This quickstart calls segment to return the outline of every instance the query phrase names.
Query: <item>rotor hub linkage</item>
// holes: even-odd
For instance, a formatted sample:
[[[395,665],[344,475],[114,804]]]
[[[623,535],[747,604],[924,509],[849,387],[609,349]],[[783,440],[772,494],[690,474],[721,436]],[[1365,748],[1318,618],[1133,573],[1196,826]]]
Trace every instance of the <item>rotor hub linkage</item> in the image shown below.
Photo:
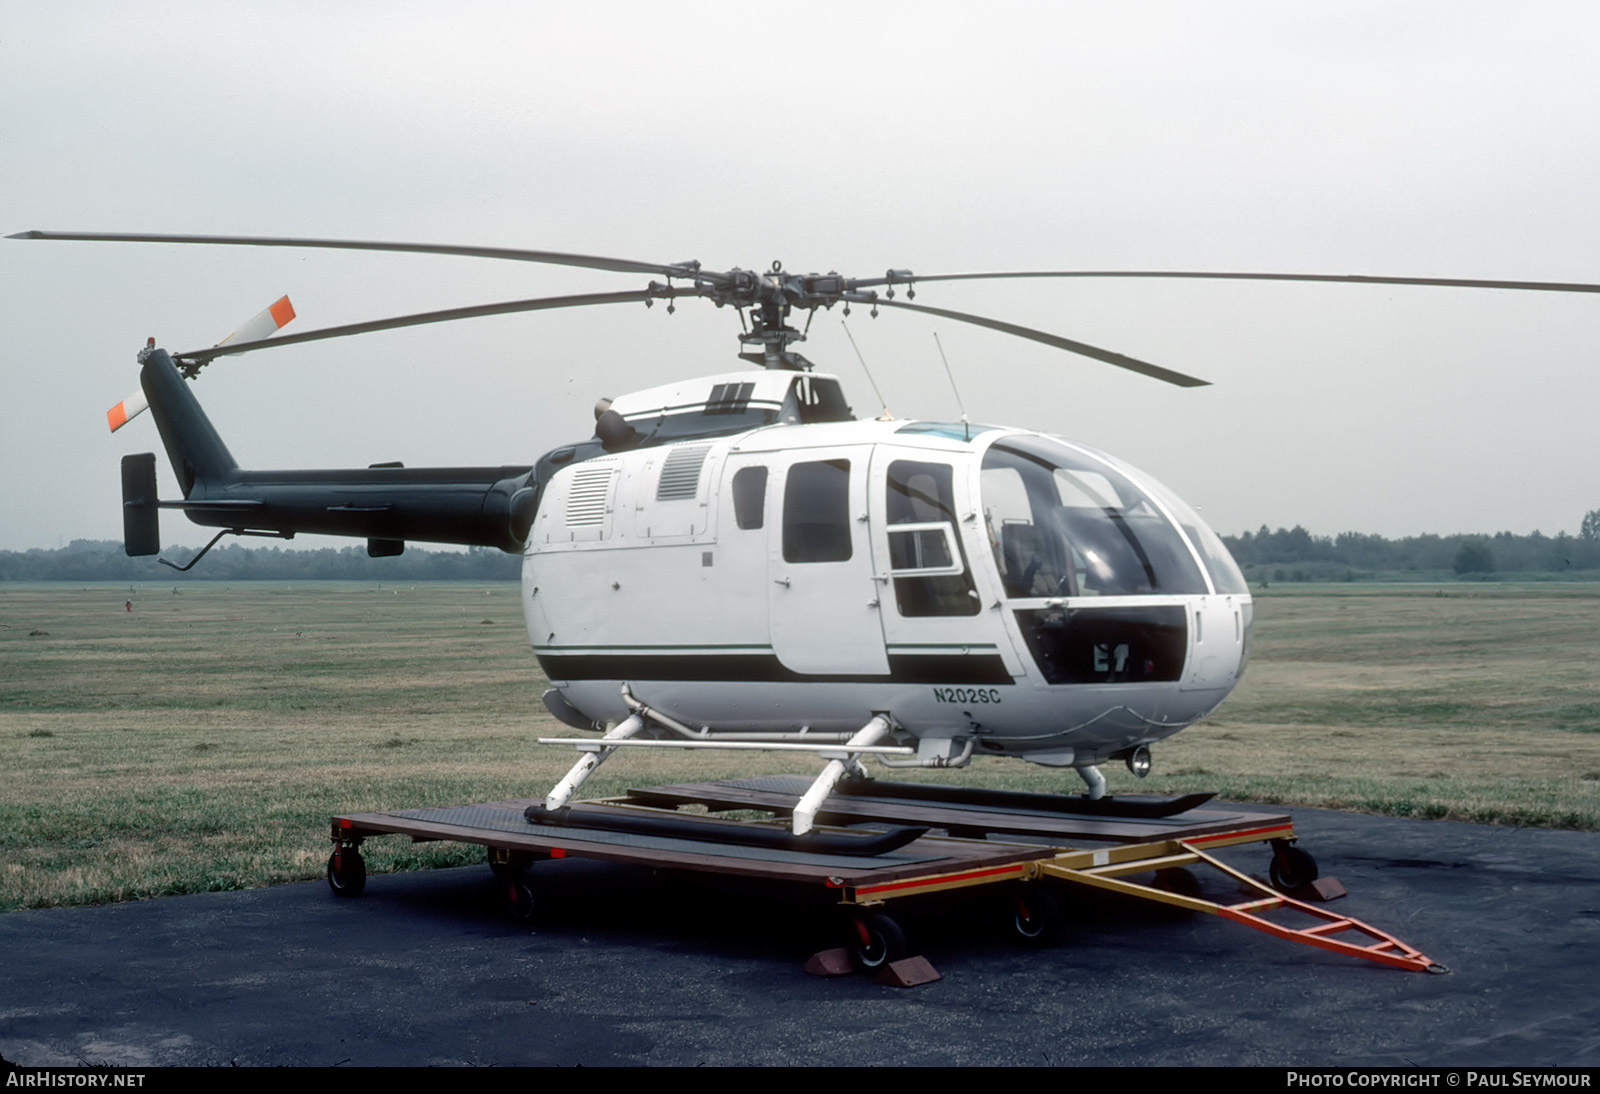
[[[718,306],[731,305],[749,314],[750,328],[740,335],[741,344],[749,348],[740,357],[769,368],[809,371],[812,364],[787,348],[793,343],[805,340],[806,333],[789,325],[788,317],[796,307],[813,314],[818,307],[831,308],[838,303],[867,303],[877,305],[877,293],[855,289],[855,282],[833,271],[826,274],[796,274],[785,271],[781,261],[774,261],[766,274],[737,268],[724,272],[701,273],[698,263],[683,263],[678,267],[693,285],[683,288],[652,281],[649,287],[650,296],[672,298],[680,292],[709,299]],[[889,270],[885,278],[890,285],[903,282],[912,277],[909,270]]]

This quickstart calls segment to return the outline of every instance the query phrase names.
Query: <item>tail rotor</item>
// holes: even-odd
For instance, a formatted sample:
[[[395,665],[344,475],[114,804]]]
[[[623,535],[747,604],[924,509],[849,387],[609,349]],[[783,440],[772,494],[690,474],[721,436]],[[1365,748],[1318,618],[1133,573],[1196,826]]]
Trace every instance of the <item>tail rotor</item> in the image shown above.
[[[289,296],[285,295],[248,320],[216,344],[215,348],[236,342],[243,343],[259,341],[270,337],[296,317]],[[148,399],[140,387],[106,412],[109,430],[114,433],[148,408]],[[193,379],[211,358],[182,362],[179,367],[186,378]],[[153,347],[155,343],[152,337],[146,345]]]

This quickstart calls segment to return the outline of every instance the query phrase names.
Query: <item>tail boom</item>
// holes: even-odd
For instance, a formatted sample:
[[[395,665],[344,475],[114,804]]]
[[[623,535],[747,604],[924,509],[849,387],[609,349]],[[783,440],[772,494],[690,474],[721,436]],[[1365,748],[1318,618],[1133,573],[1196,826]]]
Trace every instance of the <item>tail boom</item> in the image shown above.
[[[193,523],[223,529],[290,537],[299,533],[350,536],[392,545],[409,540],[494,547],[520,553],[537,508],[532,466],[422,468],[382,465],[356,469],[259,471],[241,469],[181,376],[170,355],[159,349],[147,353],[140,381],[185,500],[158,503],[161,508],[182,508]]]

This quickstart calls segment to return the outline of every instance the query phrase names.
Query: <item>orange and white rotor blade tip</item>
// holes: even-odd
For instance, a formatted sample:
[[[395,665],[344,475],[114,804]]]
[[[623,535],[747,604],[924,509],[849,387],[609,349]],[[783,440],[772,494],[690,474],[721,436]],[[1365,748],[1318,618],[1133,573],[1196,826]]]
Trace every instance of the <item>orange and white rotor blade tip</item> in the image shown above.
[[[256,341],[269,337],[296,317],[289,296],[285,295],[217,343],[220,346],[236,340],[242,342]]]
[[[113,407],[108,410],[106,416],[110,431],[114,433],[129,421],[148,408],[148,402],[142,388],[135,391]]]

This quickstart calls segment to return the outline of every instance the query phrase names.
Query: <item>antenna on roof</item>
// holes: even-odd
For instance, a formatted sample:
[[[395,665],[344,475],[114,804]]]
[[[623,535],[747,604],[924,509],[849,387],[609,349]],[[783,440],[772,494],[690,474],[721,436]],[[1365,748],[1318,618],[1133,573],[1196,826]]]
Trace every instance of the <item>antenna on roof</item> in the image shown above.
[[[846,321],[841,320],[841,325],[844,329],[852,347],[855,352],[882,407],[882,411],[877,420],[882,421],[892,421],[894,418],[888,407],[861,353],[850,332]]]
[[[933,336],[946,372],[954,391],[961,414],[960,419],[964,428],[965,440],[970,441],[970,422],[957,386],[937,332],[933,332]]]

